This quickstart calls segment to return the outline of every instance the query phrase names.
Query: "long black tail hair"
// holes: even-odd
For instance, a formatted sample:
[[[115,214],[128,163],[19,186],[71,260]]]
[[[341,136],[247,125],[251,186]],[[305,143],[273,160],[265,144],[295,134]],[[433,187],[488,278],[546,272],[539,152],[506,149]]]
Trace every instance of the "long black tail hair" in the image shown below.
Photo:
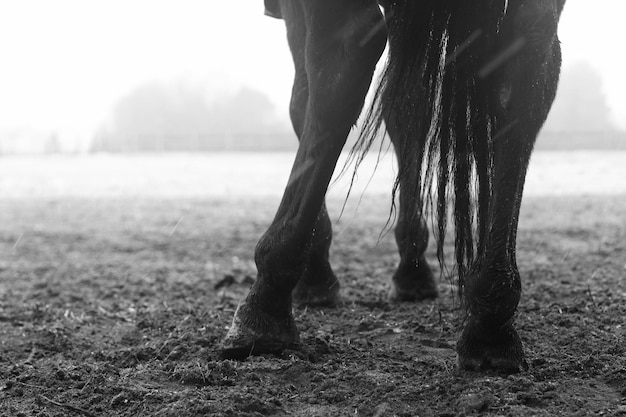
[[[385,121],[388,131],[393,131],[399,162],[399,171],[393,191],[395,195],[401,181],[409,182],[414,191],[422,196],[422,207],[415,207],[415,216],[432,216],[439,260],[443,269],[443,246],[449,216],[453,219],[455,230],[455,252],[460,288],[467,273],[479,265],[488,234],[493,177],[493,143],[496,130],[495,87],[491,75],[497,65],[492,55],[507,5],[507,0],[388,0],[383,2],[389,34],[389,55],[371,106],[366,115],[362,134],[353,151],[366,152]]]

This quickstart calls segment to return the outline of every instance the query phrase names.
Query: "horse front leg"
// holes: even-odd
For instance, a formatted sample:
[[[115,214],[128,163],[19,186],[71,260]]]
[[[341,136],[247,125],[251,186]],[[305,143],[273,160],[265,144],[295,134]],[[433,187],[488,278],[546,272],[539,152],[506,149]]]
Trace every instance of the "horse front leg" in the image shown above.
[[[292,293],[294,303],[309,306],[332,306],[338,303],[339,297],[340,284],[329,262],[329,251],[332,240],[332,225],[325,205],[323,203],[314,228],[311,246],[303,273],[296,287]],[[299,142],[303,135],[309,96],[309,82],[306,67],[306,60],[305,51],[307,36],[307,26],[301,23],[305,21],[304,11],[298,2],[289,1],[283,3],[281,14],[288,17],[286,24],[288,40],[294,63],[295,74],[290,103],[290,117],[293,127]]]
[[[371,28],[379,26],[382,16],[375,1],[345,0],[338,3],[334,0],[300,1],[289,0],[281,3],[284,12],[298,6],[302,17],[295,23],[305,25],[304,66],[308,82],[308,98],[300,143],[285,191],[273,222],[257,244],[255,255],[258,275],[246,298],[237,309],[231,327],[222,344],[222,356],[227,357],[240,357],[269,352],[279,352],[298,344],[299,339],[292,313],[292,292],[305,272],[315,246],[315,228],[322,210],[326,191],[340,153],[350,130],[360,113],[376,63],[382,53],[387,38],[383,31],[371,37]],[[285,12],[284,16],[289,27],[289,19],[298,17]]]
[[[464,298],[469,316],[457,346],[459,368],[473,370],[494,369],[507,372],[517,372],[527,367],[521,340],[514,326],[514,320],[521,293],[521,282],[515,256],[518,219],[525,177],[534,142],[554,99],[560,68],[560,49],[556,33],[558,14],[556,2],[538,2],[528,0],[512,3],[507,17],[503,23],[502,37],[504,50],[515,42],[522,47],[514,58],[490,75],[488,82],[494,87],[492,100],[498,107],[494,140],[494,177],[486,241],[475,267],[465,279]]]

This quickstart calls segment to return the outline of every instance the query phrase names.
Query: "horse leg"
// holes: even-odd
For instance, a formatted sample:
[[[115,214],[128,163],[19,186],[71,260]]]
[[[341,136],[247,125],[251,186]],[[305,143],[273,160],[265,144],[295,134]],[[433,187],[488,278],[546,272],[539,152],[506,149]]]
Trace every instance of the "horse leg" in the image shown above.
[[[560,49],[556,34],[558,15],[555,2],[536,2],[532,0],[510,2],[509,12],[502,25],[502,50],[517,43],[520,49],[514,57],[491,74],[483,74],[492,89],[492,101],[498,106],[494,139],[494,175],[489,224],[486,241],[475,268],[465,279],[464,298],[469,312],[469,316],[457,346],[459,367],[474,370],[491,368],[508,372],[516,372],[527,367],[521,341],[514,327],[514,317],[521,294],[521,284],[515,253],[518,218],[526,172],[534,141],[547,115],[555,95],[560,66]]]
[[[339,294],[340,284],[329,263],[329,251],[332,239],[332,225],[324,202],[321,209],[316,222],[306,265],[304,271],[292,293],[293,300],[296,304],[311,306],[335,305],[339,300]],[[298,2],[285,2],[283,15],[289,16],[286,22],[288,40],[294,63],[295,75],[290,104],[290,116],[293,127],[299,142],[303,136],[307,105],[309,98],[309,83],[306,68],[305,48],[306,44],[306,26],[300,23],[305,21],[303,11]]]
[[[424,256],[428,242],[428,230],[422,214],[418,177],[419,172],[414,164],[408,166],[404,166],[405,159],[400,156],[409,153],[415,153],[415,145],[413,141],[402,140],[402,136],[396,128],[401,121],[394,122],[393,116],[385,117],[387,130],[395,149],[399,166],[399,209],[398,220],[395,230],[395,237],[400,257],[400,262],[392,278],[392,282],[388,298],[393,301],[414,301],[438,297],[437,285],[430,267]]]
[[[236,310],[231,327],[222,344],[222,355],[226,357],[239,357],[267,352],[278,352],[298,344],[299,339],[292,313],[292,292],[307,267],[313,245],[313,238],[326,191],[338,158],[350,130],[360,113],[376,64],[385,46],[386,34],[381,29],[372,35],[372,28],[381,27],[382,15],[375,1],[353,0],[318,0],[314,1],[291,0],[281,2],[283,17],[307,28],[304,53],[308,87],[308,98],[300,143],[288,182],[274,220],[257,245],[255,254],[258,276],[245,299]],[[288,12],[297,6],[301,8],[301,18]]]

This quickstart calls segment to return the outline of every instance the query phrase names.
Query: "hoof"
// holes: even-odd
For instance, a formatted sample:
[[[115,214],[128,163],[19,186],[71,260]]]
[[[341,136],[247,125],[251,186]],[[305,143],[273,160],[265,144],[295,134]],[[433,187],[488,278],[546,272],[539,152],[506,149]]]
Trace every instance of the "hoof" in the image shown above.
[[[438,297],[438,292],[436,286],[429,288],[417,287],[409,288],[399,287],[396,283],[392,283],[388,296],[389,301],[394,302],[411,302],[420,301],[428,299],[433,299]]]
[[[297,349],[299,345],[299,335],[292,315],[279,320],[265,313],[253,305],[244,302],[237,308],[230,328],[220,347],[221,356],[225,359],[243,359],[249,356],[268,353],[273,354],[279,354],[288,349]]]
[[[470,319],[463,332],[461,338],[457,344],[457,359],[459,369],[473,371],[494,371],[508,374],[518,373],[529,369],[526,361],[521,339],[512,324],[508,324],[492,332],[480,327]]]
[[[316,283],[312,284],[306,282],[302,278],[292,293],[292,298],[295,303],[301,306],[307,306],[314,307],[327,306],[334,307],[340,302],[340,285],[337,279],[333,274],[331,278],[320,284]]]
[[[433,299],[438,297],[437,284],[430,268],[425,260],[421,260],[416,268],[411,269],[399,267],[392,279],[392,283],[389,292],[388,297],[391,302],[413,302],[428,299]]]

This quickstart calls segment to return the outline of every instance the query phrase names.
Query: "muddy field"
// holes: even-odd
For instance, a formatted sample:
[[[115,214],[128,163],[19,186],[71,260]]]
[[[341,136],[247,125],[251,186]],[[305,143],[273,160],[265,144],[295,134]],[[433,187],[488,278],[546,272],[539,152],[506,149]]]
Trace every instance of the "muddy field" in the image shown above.
[[[335,309],[298,309],[295,313],[303,344],[302,350],[251,358],[242,362],[220,360],[216,347],[228,328],[235,307],[254,278],[253,247],[275,209],[276,198],[179,200],[145,199],[17,199],[0,201],[0,416],[255,416],[286,415],[309,416],[352,415],[380,416],[533,415],[626,415],[626,346],[624,342],[626,319],[626,224],[624,220],[626,196],[598,197],[531,197],[524,202],[518,247],[524,290],[517,320],[532,369],[514,376],[460,372],[455,369],[455,343],[463,316],[447,279],[440,281],[441,296],[437,301],[392,305],[385,300],[386,287],[397,260],[392,236],[384,233],[389,201],[377,199],[352,199],[345,214],[336,222],[332,259],[343,286],[344,303]],[[342,201],[333,199],[330,210],[337,213]]]

